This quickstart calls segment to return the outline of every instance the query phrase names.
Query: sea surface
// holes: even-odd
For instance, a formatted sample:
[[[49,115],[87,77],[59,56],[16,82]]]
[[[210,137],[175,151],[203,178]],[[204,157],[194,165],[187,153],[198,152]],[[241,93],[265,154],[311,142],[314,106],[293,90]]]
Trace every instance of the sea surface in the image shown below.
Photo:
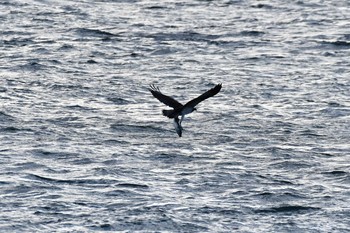
[[[176,0],[0,0],[0,232],[255,232],[315,232],[350,233],[350,0],[220,0],[214,1]],[[183,104],[213,87],[222,82],[221,92],[199,104],[197,111],[187,116],[183,122],[183,137],[178,137],[171,121],[160,113],[167,107],[152,96],[148,89],[151,84],[158,86],[162,92],[175,98]]]

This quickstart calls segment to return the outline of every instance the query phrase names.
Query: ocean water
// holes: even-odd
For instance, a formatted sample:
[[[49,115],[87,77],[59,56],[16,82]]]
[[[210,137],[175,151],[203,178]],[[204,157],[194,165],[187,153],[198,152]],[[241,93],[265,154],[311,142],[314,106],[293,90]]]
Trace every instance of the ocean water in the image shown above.
[[[163,1],[141,0],[0,0],[0,232],[292,232],[350,232],[350,2],[346,0],[303,0],[283,1],[273,0]],[[187,116],[183,122],[183,137],[179,139],[170,120],[161,115],[161,110],[167,108],[150,94],[147,87],[152,83],[183,104],[217,84],[223,83],[221,93],[199,104],[198,111]]]

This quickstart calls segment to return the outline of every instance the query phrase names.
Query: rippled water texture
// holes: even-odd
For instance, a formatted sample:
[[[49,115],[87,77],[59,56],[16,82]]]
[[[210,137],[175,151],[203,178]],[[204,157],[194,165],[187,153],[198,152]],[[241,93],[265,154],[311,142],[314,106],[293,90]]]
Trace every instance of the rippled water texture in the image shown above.
[[[349,232],[350,226],[350,75],[350,2],[346,0],[257,1],[253,0],[198,1],[58,0],[0,0],[0,193],[0,232],[87,232],[92,231],[163,232]],[[198,105],[198,111],[189,115],[182,124],[184,130],[182,139],[178,137],[170,120],[160,115],[165,106],[151,95],[147,86],[154,83],[165,93],[185,103],[218,83],[223,83],[222,92]]]

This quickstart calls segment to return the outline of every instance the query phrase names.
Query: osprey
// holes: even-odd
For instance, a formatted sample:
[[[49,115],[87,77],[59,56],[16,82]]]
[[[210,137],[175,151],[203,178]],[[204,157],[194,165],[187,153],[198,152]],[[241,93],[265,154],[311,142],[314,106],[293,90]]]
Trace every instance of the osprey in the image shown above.
[[[163,115],[169,118],[174,119],[174,123],[175,129],[180,138],[181,137],[183,128],[182,128],[181,124],[184,118],[184,116],[196,110],[195,106],[204,100],[215,95],[221,90],[222,84],[219,84],[214,87],[196,98],[188,102],[184,105],[183,105],[177,101],[173,98],[162,94],[159,88],[153,85],[150,85],[150,89],[149,90],[155,98],[156,98],[161,102],[168,106],[174,108],[171,110],[162,110]],[[181,116],[181,118],[179,121],[179,116]]]

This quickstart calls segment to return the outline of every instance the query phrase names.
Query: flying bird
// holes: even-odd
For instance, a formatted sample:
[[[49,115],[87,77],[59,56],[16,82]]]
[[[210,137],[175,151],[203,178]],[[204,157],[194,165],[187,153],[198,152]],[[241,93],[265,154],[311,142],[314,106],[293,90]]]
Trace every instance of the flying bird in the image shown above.
[[[179,137],[181,137],[183,128],[182,128],[181,124],[185,116],[186,115],[193,112],[193,111],[198,110],[194,107],[204,100],[215,95],[221,90],[222,86],[222,84],[217,84],[217,85],[196,98],[195,98],[183,105],[172,97],[162,94],[159,88],[154,85],[150,85],[149,91],[151,92],[154,97],[164,104],[174,109],[170,110],[162,110],[163,115],[169,118],[174,119],[174,126],[177,133]],[[179,116],[181,116],[181,118],[179,121]]]

